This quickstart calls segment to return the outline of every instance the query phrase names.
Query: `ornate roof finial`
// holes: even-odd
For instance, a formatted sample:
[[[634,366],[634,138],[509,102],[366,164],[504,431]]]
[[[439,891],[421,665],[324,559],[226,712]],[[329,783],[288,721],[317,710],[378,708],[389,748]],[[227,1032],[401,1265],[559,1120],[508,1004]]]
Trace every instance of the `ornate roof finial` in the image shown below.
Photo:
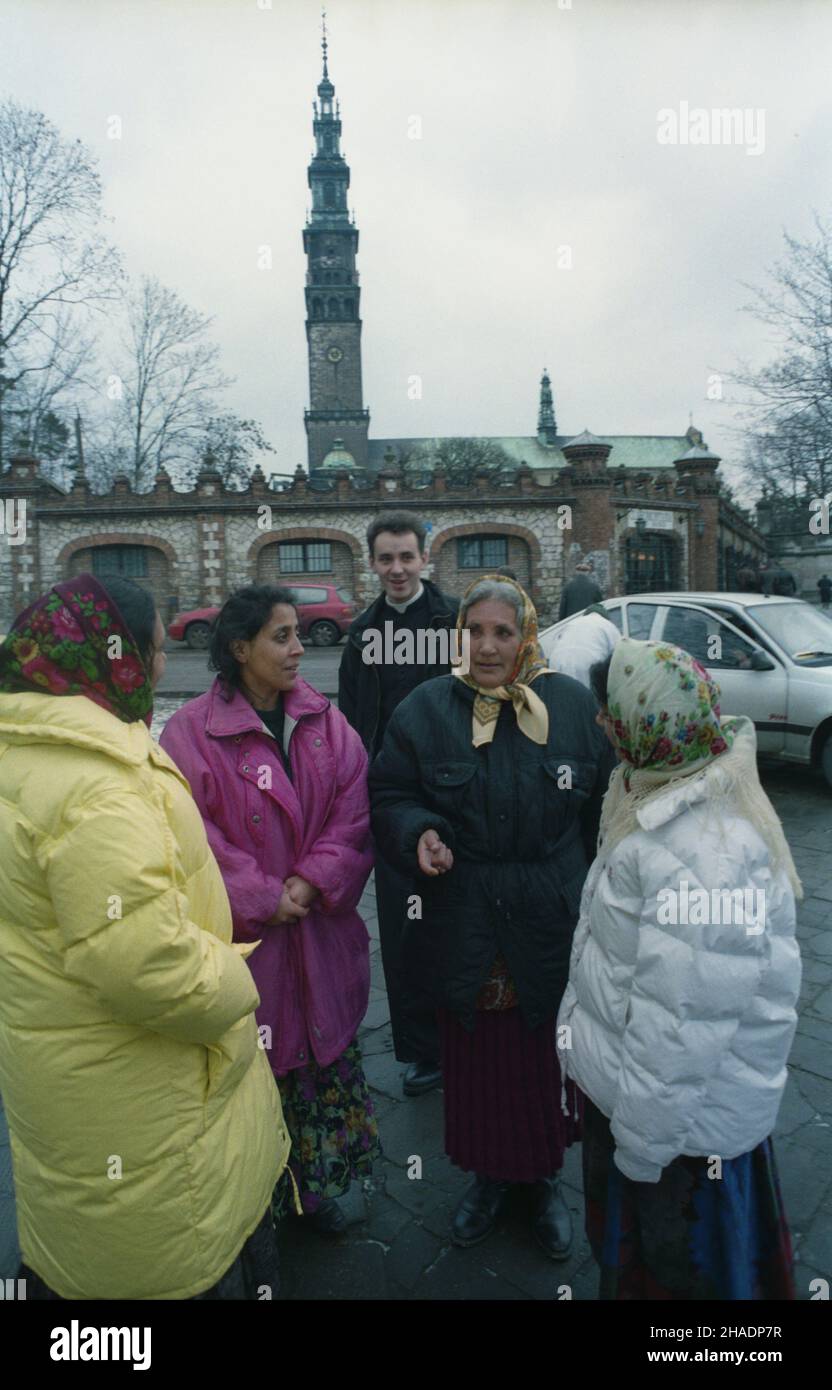
[[[322,41],[323,63],[323,77],[328,78],[327,53],[328,47],[326,25],[326,11],[322,8]]]
[[[546,366],[541,377],[538,423],[538,441],[542,444],[552,445],[556,442],[557,432],[550,378]]]

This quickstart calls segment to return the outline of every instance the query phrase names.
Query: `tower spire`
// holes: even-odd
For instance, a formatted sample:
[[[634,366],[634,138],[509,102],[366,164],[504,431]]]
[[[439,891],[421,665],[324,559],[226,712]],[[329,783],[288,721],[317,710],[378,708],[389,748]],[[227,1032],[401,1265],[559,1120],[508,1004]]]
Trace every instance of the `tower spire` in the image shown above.
[[[307,260],[306,286],[307,332],[310,384],[310,409],[305,412],[310,474],[314,474],[335,448],[346,451],[359,469],[367,469],[369,413],[362,403],[360,287],[356,263],[359,233],[347,202],[351,173],[341,150],[341,122],[334,86],[328,72],[328,39],[325,9],[322,13],[322,36],[323,74],[317,86],[317,101],[313,102],[315,149],[306,174],[313,201],[302,236]]]
[[[539,442],[544,445],[552,445],[556,444],[557,428],[554,412],[551,384],[546,367],[544,367],[540,385],[540,399],[537,432]]]

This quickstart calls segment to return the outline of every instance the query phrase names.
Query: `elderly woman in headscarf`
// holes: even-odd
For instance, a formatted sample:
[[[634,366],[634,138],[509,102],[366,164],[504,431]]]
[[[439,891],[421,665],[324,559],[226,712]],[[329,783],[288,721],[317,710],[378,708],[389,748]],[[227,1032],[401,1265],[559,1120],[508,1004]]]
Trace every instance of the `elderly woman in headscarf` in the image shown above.
[[[491,1233],[510,1184],[534,1185],[533,1231],[550,1258],[566,1259],[572,1243],[571,1219],[558,1182],[565,1150],[579,1135],[579,1114],[560,1113],[561,1076],[553,1036],[554,1020],[566,981],[570,947],[585,876],[594,853],[602,798],[615,760],[595,722],[596,700],[574,680],[548,670],[539,648],[535,608],[519,584],[495,574],[473,582],[462,598],[457,631],[464,658],[453,674],[423,684],[398,706],[370,774],[373,829],[383,855],[415,879],[405,942],[406,969],[438,1006],[445,1108],[445,1148],[453,1163],[476,1176],[454,1216],[452,1235],[457,1245],[472,1246]]]
[[[782,827],[758,779],[754,725],[746,716],[720,718],[719,690],[696,660],[674,645],[623,638],[611,658],[591,671],[601,721],[620,759],[604,804],[598,855],[587,879],[558,1028],[566,1072],[586,1097],[583,1154],[588,1237],[601,1268],[601,1299],[782,1299],[793,1297],[790,1243],[770,1140],[785,1082],[801,973],[795,934],[795,897],[802,893]]]

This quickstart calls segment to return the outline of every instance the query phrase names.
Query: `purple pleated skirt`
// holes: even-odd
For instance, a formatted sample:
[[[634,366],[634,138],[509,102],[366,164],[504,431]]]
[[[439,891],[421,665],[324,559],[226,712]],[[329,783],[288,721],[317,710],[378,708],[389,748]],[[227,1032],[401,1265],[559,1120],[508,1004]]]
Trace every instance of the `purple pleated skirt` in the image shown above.
[[[499,1181],[530,1183],[552,1176],[562,1168],[565,1149],[580,1140],[583,1098],[570,1081],[566,1088],[568,1116],[561,1107],[561,1074],[556,1047],[554,1015],[534,1031],[528,1028],[518,1007],[502,1011],[476,1010],[475,1030],[470,1034],[452,1013],[438,1011],[445,1108],[445,1149],[452,1162],[462,1169]]]

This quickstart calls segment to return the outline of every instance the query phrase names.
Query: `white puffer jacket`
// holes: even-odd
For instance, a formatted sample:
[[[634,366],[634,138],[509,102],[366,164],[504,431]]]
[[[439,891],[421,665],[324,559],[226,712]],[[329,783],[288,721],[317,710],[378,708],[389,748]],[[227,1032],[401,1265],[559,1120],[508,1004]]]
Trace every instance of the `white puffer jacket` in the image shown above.
[[[569,676],[589,688],[589,672],[593,664],[603,661],[611,655],[622,635],[613,623],[598,613],[590,613],[574,617],[551,633],[542,635],[540,642],[543,653],[552,669]]]
[[[720,827],[700,783],[674,787],[639,810],[639,827],[613,848],[605,865],[596,859],[586,881],[571,955],[570,978],[558,1017],[559,1037],[561,1068],[611,1121],[617,1168],[634,1181],[657,1182],[666,1166],[679,1155],[734,1157],[751,1150],[772,1132],[786,1080],[786,1063],[795,1029],[801,967],[795,935],[795,900],[786,874],[771,875],[768,848],[751,822],[729,815]],[[711,890],[763,890],[764,922],[743,924]],[[686,883],[689,909],[675,912],[689,921],[671,922],[673,900],[683,907]],[[698,911],[696,889],[708,892],[707,911]]]

